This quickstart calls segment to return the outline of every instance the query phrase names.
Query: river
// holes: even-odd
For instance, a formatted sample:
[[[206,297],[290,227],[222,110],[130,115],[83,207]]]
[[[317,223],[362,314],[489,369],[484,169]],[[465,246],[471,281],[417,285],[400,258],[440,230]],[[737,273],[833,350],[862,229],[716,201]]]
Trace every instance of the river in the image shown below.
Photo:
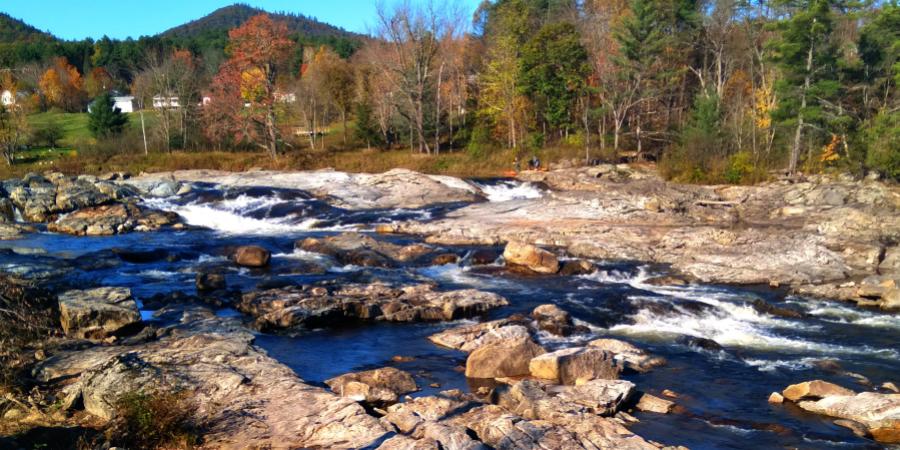
[[[823,379],[860,390],[866,381],[876,385],[895,380],[900,366],[900,317],[836,302],[795,297],[768,286],[687,285],[658,287],[645,281],[667,272],[666,267],[629,262],[596,261],[598,272],[581,276],[529,276],[505,271],[501,264],[473,267],[466,256],[484,247],[447,247],[462,258],[460,263],[437,266],[409,265],[388,270],[338,265],[327,257],[294,249],[295,240],[354,230],[371,232],[376,224],[405,219],[430,220],[463,205],[453,204],[414,210],[351,211],[333,207],[303,191],[262,188],[222,189],[214,185],[199,185],[189,194],[175,198],[144,200],[149,206],[175,212],[196,228],[104,237],[76,237],[42,232],[0,243],[0,268],[45,280],[56,287],[127,286],[141,302],[144,320],[164,320],[153,315],[171,292],[195,293],[195,274],[202,269],[225,272],[229,288],[245,292],[263,286],[323,282],[435,282],[440,289],[475,288],[506,296],[511,305],[489,313],[488,320],[526,312],[543,303],[559,304],[592,332],[567,339],[541,335],[544,346],[554,348],[608,336],[629,340],[668,360],[668,364],[649,373],[624,376],[647,392],[675,391],[681,411],[671,414],[635,413],[640,422],[629,428],[646,439],[698,449],[731,448],[881,448],[822,417],[806,413],[789,404],[769,405],[767,395],[799,381]],[[435,346],[425,339],[432,333],[470,321],[452,323],[355,325],[337,329],[306,330],[288,334],[260,334],[255,343],[314,385],[342,373],[391,365],[413,373],[422,389],[416,396],[451,388],[470,389],[476,382],[467,381],[457,367],[465,364],[465,354]],[[479,181],[490,202],[544,196],[539,187],[517,181]],[[237,269],[227,258],[230,249],[250,243],[272,250],[272,265],[266,270]],[[759,301],[801,313],[794,319],[765,313]],[[375,236],[402,244],[416,242],[415,237]],[[218,312],[224,315],[240,314],[225,305]],[[413,357],[409,362],[392,362],[395,355]]]

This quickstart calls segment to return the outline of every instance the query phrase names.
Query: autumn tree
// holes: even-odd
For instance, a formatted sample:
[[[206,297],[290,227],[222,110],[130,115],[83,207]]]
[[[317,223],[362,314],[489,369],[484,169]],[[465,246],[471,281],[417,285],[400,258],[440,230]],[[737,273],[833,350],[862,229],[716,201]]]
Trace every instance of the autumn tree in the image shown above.
[[[279,137],[276,113],[276,81],[294,47],[294,42],[288,38],[288,30],[285,24],[273,21],[267,14],[261,14],[250,19],[239,27],[230,31],[228,49],[229,57],[213,80],[213,93],[219,95],[233,95],[237,92],[244,104],[239,107],[240,111],[230,111],[220,116],[231,119],[228,125],[236,141],[246,141],[267,150],[273,158],[277,156],[277,145]],[[231,99],[218,98],[214,94],[210,107],[215,108],[233,108],[238,105]]]
[[[105,92],[108,92],[114,88],[114,80],[107,70],[102,67],[95,67],[90,73],[86,79],[84,84],[86,92],[89,98],[94,98]]]
[[[330,50],[325,50],[317,56],[315,63],[320,68],[322,88],[339,112],[343,128],[343,139],[346,146],[348,134],[347,118],[353,106],[354,99],[356,95],[355,88],[355,77],[354,68],[346,61]]]
[[[68,112],[77,112],[83,109],[85,101],[85,95],[82,77],[78,70],[63,57],[59,57],[54,60],[52,65],[45,70],[39,81],[39,87],[48,105],[58,107]]]
[[[170,151],[173,146],[187,149],[191,126],[196,120],[197,105],[200,101],[200,83],[201,79],[199,62],[188,50],[177,50],[167,55],[152,55],[148,57],[143,69],[135,78],[133,85],[133,92],[139,101],[139,105],[152,105],[157,111],[159,117],[157,130],[165,149]]]
[[[5,105],[0,102],[0,152],[8,165],[12,165],[15,161],[15,156],[20,147],[26,142],[29,128],[27,118],[27,110],[25,105],[21,102],[16,102],[10,105]],[[15,97],[17,84],[16,80],[12,77],[11,73],[7,71],[0,76],[0,90],[10,90]]]

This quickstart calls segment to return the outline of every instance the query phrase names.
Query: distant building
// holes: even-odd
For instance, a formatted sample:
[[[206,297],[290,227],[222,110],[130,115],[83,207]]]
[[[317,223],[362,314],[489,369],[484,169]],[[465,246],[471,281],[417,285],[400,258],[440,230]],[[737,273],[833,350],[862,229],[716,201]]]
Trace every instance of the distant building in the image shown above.
[[[119,109],[123,113],[130,113],[134,112],[134,96],[112,96],[113,103],[113,107]],[[87,109],[89,113],[92,111],[93,102],[89,104]]]
[[[122,113],[130,113],[134,112],[134,96],[117,96],[113,97],[114,107],[119,109]]]
[[[4,106],[8,106],[12,105],[16,103],[16,95],[12,91],[8,90],[3,90],[0,96],[0,102]]]
[[[274,101],[281,103],[296,103],[297,98],[295,93],[287,93],[276,91],[274,94]]]
[[[153,107],[157,109],[177,109],[181,107],[179,97],[175,96],[166,96],[158,95],[153,97]]]

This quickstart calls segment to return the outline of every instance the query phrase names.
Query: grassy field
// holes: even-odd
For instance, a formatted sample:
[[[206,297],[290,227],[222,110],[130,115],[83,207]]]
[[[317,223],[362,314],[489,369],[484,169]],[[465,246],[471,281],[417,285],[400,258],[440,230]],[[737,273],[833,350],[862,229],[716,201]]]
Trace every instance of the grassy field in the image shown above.
[[[514,167],[515,152],[511,150],[493,150],[477,156],[462,150],[433,155],[424,155],[405,149],[385,150],[345,147],[341,124],[336,124],[323,139],[325,150],[311,148],[305,139],[298,139],[294,146],[274,159],[262,151],[180,151],[168,152],[152,151],[146,156],[141,148],[129,148],[135,144],[111,145],[116,150],[101,152],[89,150],[94,142],[87,127],[87,114],[48,112],[29,116],[29,124],[33,130],[52,122],[58,123],[65,132],[58,149],[32,148],[19,154],[15,166],[0,166],[0,178],[19,176],[29,172],[60,171],[71,174],[96,174],[113,171],[124,171],[132,173],[193,169],[206,169],[236,171],[255,169],[288,170],[308,170],[331,168],[342,171],[375,173],[397,168],[405,168],[425,173],[454,175],[468,177],[491,177],[502,176]],[[539,150],[536,154],[545,162],[584,158],[583,148],[559,147]],[[130,128],[140,130],[140,117],[134,112],[130,118]],[[145,120],[151,125],[155,119],[154,113],[145,113]],[[523,160],[532,155],[522,154]]]

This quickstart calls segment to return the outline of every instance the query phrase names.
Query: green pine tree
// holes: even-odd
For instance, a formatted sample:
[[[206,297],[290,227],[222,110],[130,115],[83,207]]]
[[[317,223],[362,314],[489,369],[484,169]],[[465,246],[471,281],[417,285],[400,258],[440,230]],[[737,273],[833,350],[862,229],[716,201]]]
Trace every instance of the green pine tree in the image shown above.
[[[122,113],[118,108],[114,107],[114,101],[109,93],[104,93],[95,99],[91,106],[89,114],[88,128],[95,138],[102,138],[121,133],[128,122],[128,116]]]
[[[789,172],[796,173],[806,130],[813,127],[821,128],[826,118],[822,107],[838,95],[841,87],[837,79],[837,69],[838,51],[833,39],[834,23],[832,11],[834,0],[789,0],[783,3],[793,14],[776,25],[781,37],[772,44],[774,59],[781,71],[782,77],[775,85],[779,100],[779,106],[773,113],[774,120],[795,130],[789,158]]]
[[[364,142],[369,149],[373,145],[383,145],[382,135],[373,115],[373,109],[370,100],[366,97],[357,103],[355,110],[355,122],[354,137],[361,142]]]

